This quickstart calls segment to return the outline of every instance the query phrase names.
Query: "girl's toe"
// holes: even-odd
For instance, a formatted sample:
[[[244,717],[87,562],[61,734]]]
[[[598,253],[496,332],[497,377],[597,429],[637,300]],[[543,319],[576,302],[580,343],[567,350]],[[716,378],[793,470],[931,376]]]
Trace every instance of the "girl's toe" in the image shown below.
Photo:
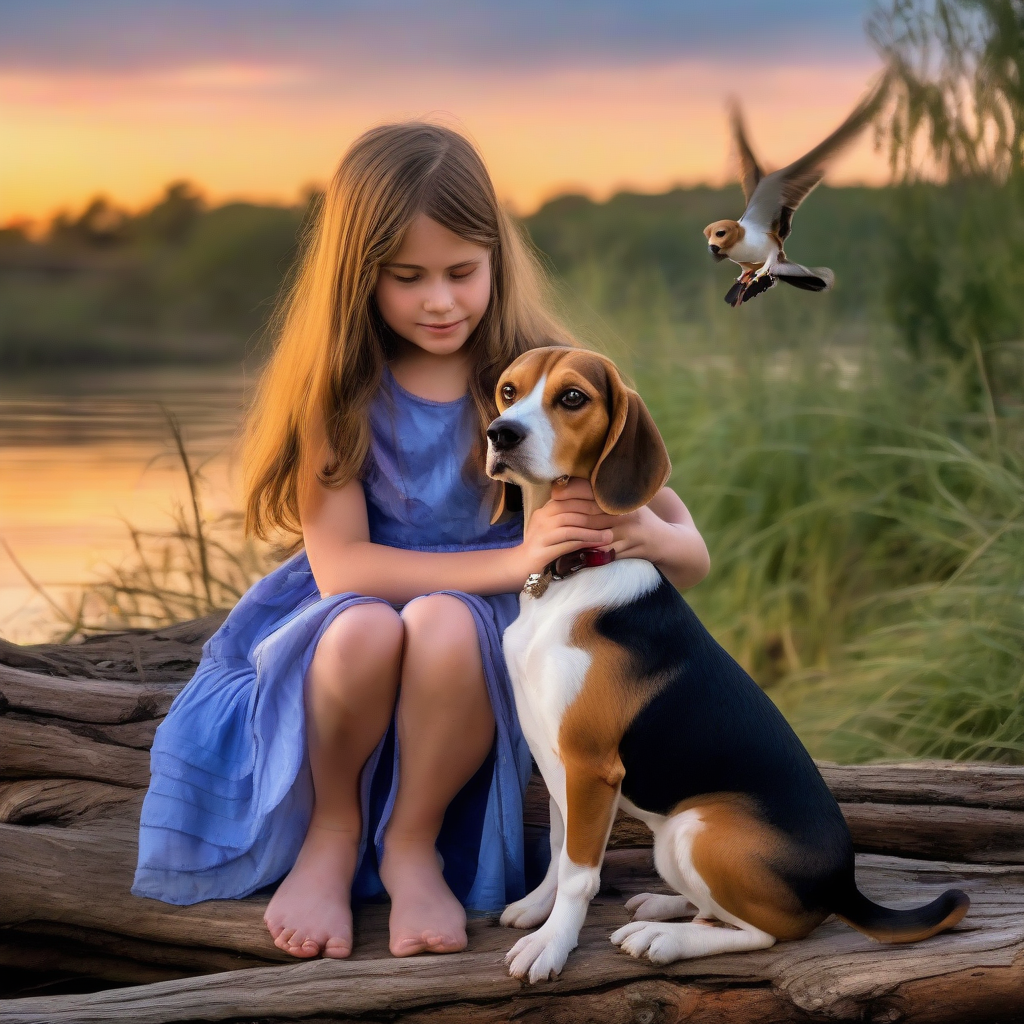
[[[320,951],[320,945],[315,939],[302,933],[295,929],[284,929],[275,941],[275,945],[290,955],[300,958],[308,958],[316,956]]]
[[[323,950],[324,957],[342,959],[346,958],[351,954],[352,948],[352,944],[350,940],[337,937],[332,937],[327,940]]]
[[[428,951],[439,953],[458,952],[465,948],[467,944],[466,938],[452,935],[432,935],[425,937],[425,944]]]

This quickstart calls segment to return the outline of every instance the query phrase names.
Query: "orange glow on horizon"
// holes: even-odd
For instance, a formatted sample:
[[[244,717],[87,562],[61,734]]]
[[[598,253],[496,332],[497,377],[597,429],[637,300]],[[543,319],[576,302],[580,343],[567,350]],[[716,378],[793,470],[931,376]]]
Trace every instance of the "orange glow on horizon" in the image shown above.
[[[155,72],[108,74],[0,74],[0,135],[5,141],[5,158],[0,168],[0,224],[19,218],[47,219],[60,209],[78,209],[98,193],[133,209],[153,201],[169,181],[185,178],[202,188],[213,204],[234,198],[293,204],[305,186],[327,180],[346,146],[364,129],[376,123],[413,117],[439,118],[467,132],[481,148],[500,194],[520,213],[527,213],[555,194],[576,190],[600,200],[622,189],[658,193],[679,184],[721,184],[732,177],[724,100],[732,93],[742,98],[753,141],[765,163],[778,167],[804,152],[838,124],[866,88],[877,68],[874,64],[806,65],[742,69],[723,82],[717,68],[693,60],[631,68],[505,73],[469,78],[455,73],[409,70],[370,81],[365,75],[323,82],[302,68],[224,64]],[[837,166],[831,182],[881,184],[887,179],[887,164],[866,136]]]

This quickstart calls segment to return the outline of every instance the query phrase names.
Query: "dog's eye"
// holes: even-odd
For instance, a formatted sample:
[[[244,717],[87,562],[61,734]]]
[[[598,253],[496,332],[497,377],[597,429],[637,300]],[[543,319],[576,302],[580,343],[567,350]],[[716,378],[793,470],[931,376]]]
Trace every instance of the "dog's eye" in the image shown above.
[[[724,230],[719,230],[715,232],[715,237],[721,238],[726,236],[726,231]]]
[[[510,384],[506,384],[502,386],[500,393],[503,400],[510,403],[513,402],[516,396],[516,390],[514,386]]]
[[[564,406],[571,409],[580,408],[589,398],[582,392],[573,388],[569,388],[559,398],[560,403]]]

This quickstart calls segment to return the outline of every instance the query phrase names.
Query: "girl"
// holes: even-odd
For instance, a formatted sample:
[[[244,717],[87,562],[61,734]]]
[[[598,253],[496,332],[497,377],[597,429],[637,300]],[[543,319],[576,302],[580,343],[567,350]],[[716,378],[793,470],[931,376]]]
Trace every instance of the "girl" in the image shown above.
[[[517,593],[528,575],[562,554],[586,546],[613,546],[619,555],[650,558],[679,586],[691,586],[708,571],[707,551],[682,502],[667,488],[636,514],[614,518],[600,512],[585,480],[572,480],[522,529],[521,517],[490,525],[497,489],[482,473],[484,428],[496,414],[492,394],[499,373],[530,346],[573,343],[543,306],[535,260],[501,208],[479,155],[462,136],[434,124],[412,123],[374,128],[354,142],[327,191],[247,426],[246,530],[264,538],[276,527],[301,535],[302,549],[245,594],[204,649],[202,663],[158,730],[152,753],[152,780],[142,811],[139,860],[133,893],[179,904],[246,895],[283,878],[264,915],[276,945],[297,957],[347,957],[352,949],[351,899],[390,895],[390,949],[395,956],[465,948],[465,908],[495,912],[524,893],[522,798],[532,762],[518,725],[501,648],[501,633],[518,612]]]

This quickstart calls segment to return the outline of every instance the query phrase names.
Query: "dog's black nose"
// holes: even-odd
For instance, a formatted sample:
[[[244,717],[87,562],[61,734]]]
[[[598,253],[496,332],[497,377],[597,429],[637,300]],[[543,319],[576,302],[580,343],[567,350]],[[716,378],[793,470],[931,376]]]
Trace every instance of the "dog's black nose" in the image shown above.
[[[713,244],[709,244],[709,249],[711,253],[717,255],[720,250],[720,246]]]
[[[487,437],[496,451],[506,451],[515,447],[523,440],[525,433],[519,425],[499,419],[492,422],[487,431]]]

